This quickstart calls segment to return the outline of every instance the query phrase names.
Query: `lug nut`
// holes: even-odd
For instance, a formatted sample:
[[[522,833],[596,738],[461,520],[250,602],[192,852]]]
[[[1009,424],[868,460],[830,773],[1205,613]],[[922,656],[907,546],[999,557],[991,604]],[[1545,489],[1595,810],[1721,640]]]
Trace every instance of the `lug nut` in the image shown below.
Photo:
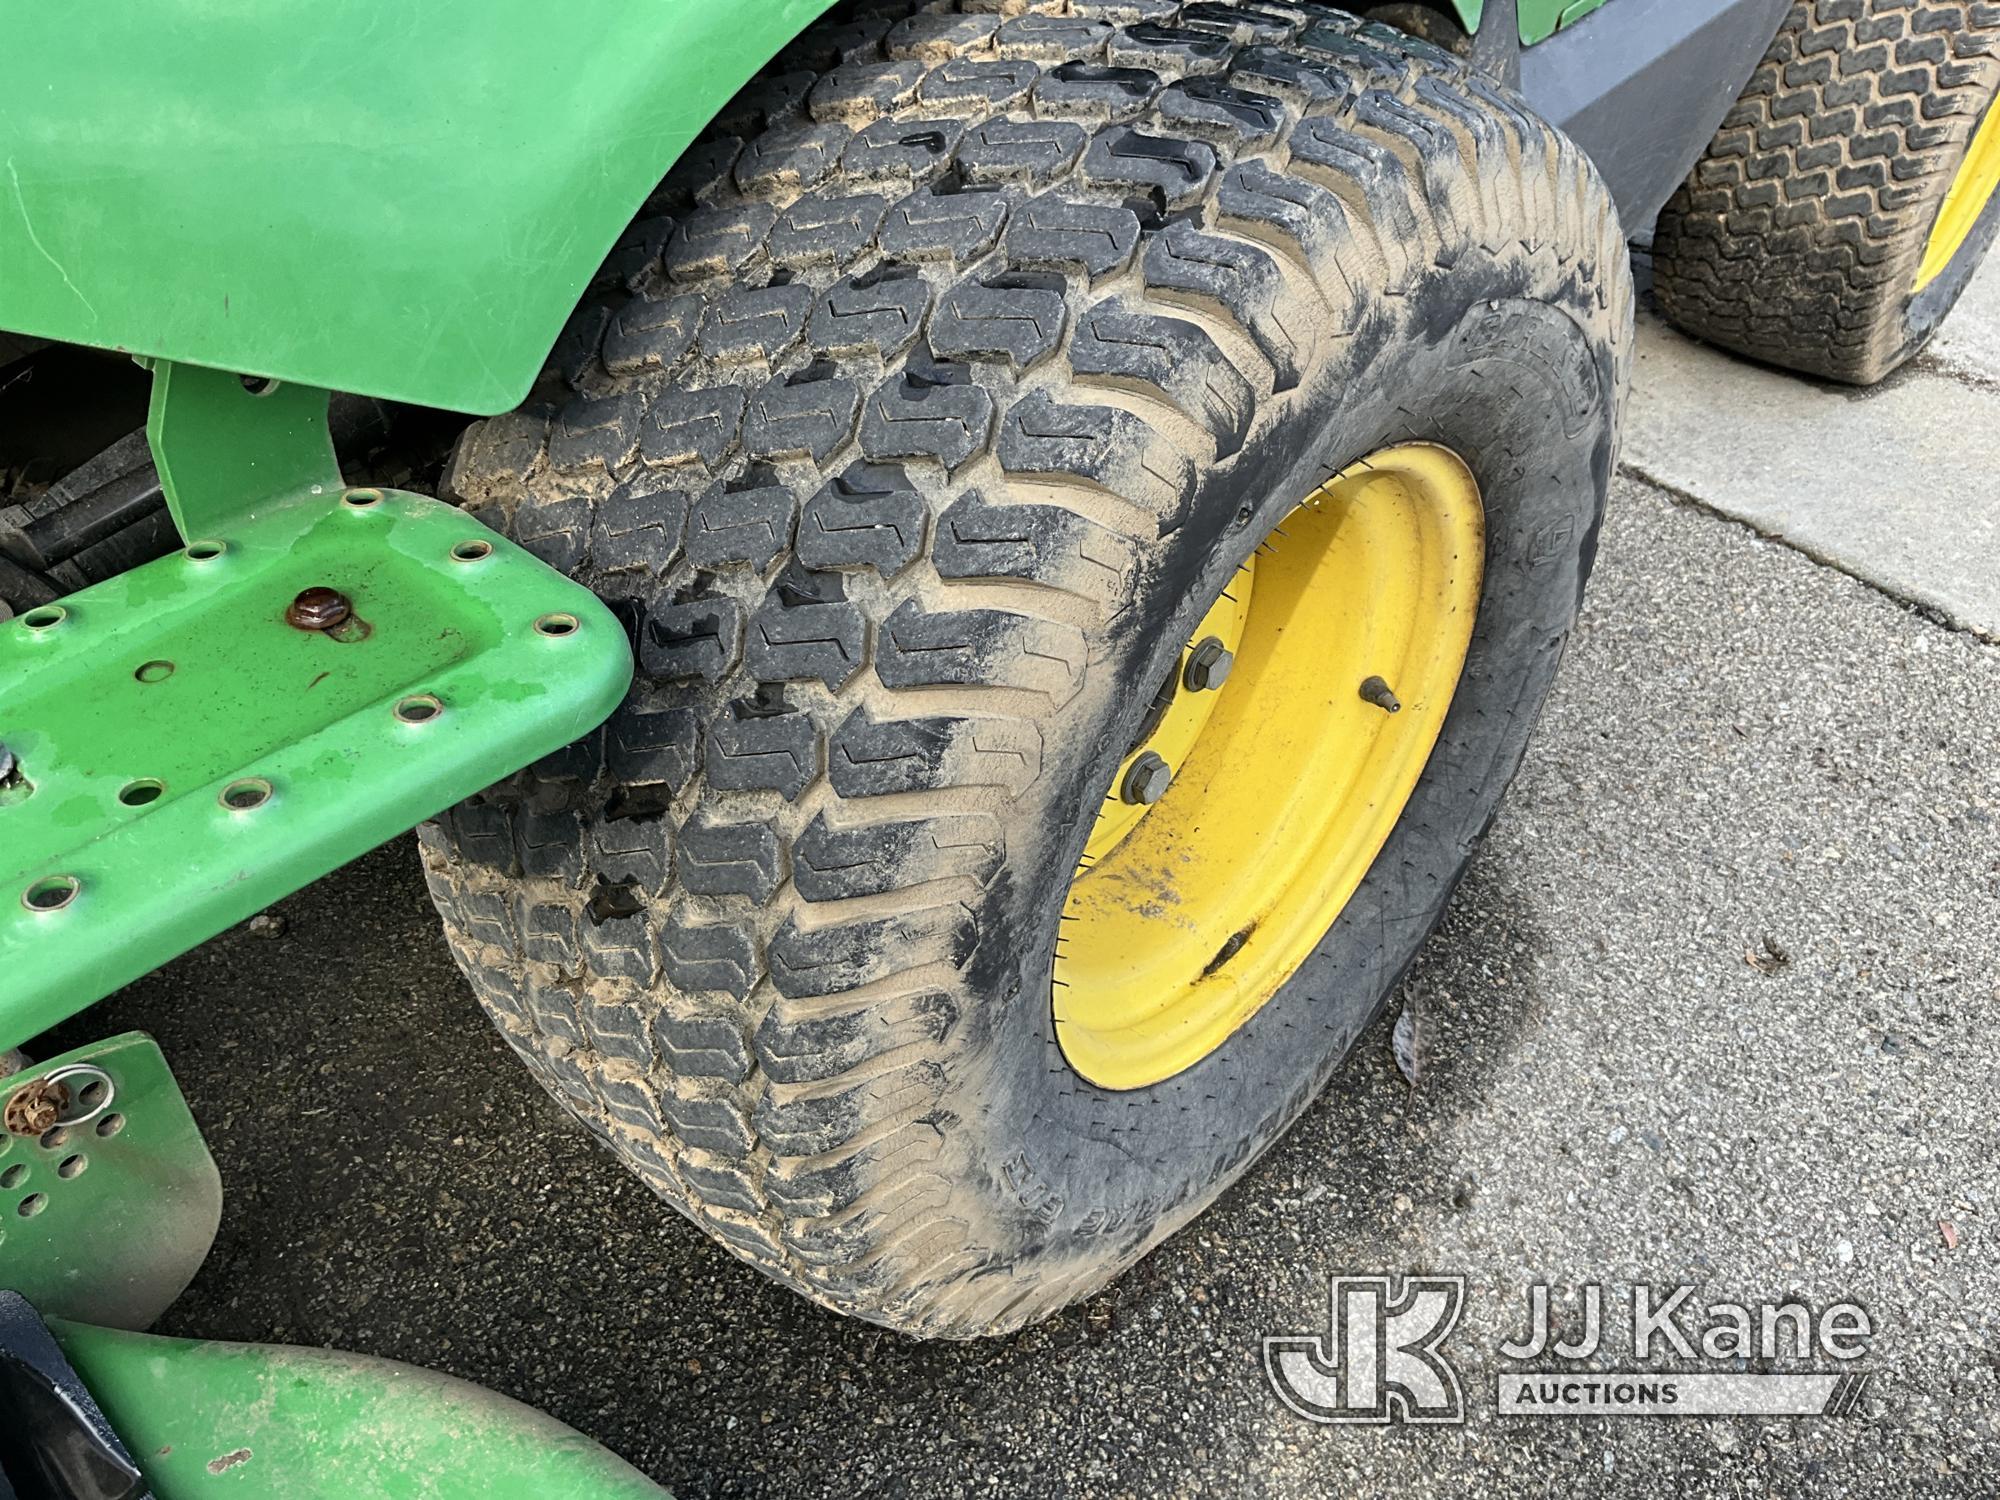
[[[351,605],[347,597],[331,587],[315,586],[301,591],[286,609],[286,622],[297,628],[310,631],[328,631],[345,622],[351,613]]]
[[[1202,638],[1192,649],[1183,674],[1184,685],[1191,691],[1206,691],[1219,689],[1227,679],[1233,667],[1234,656],[1216,636]]]
[[[1389,713],[1397,713],[1402,705],[1384,679],[1379,676],[1370,676],[1360,685],[1359,694],[1363,700]]]
[[[1147,751],[1138,756],[1127,769],[1120,788],[1121,799],[1126,803],[1148,805],[1158,802],[1171,784],[1172,772],[1165,760],[1155,752]]]

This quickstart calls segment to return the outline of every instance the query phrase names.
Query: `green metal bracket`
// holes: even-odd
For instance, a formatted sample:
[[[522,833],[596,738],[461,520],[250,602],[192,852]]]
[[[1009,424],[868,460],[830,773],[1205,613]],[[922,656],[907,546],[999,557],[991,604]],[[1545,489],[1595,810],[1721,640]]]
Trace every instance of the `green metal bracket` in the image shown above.
[[[185,549],[0,626],[0,1009],[0,1050],[18,1043],[289,892],[597,726],[625,694],[633,664],[622,624],[590,593],[449,505],[409,493],[352,489],[249,506]],[[349,613],[331,629],[299,629],[286,615],[303,590],[337,590]]]
[[[233,519],[281,496],[338,493],[342,482],[328,426],[329,393],[313,387],[247,379],[227,372],[164,361],[154,361],[147,431],[166,502],[181,536],[191,543],[219,533]]]
[[[1540,42],[1605,4],[1608,0],[1518,0],[1518,33],[1521,44],[1525,46]],[[1485,0],[1452,0],[1461,22],[1467,33],[1476,33],[1481,23]]]
[[[666,1492],[606,1450],[545,1414],[465,1382],[402,1364],[325,1350],[198,1341],[107,1330],[49,1319],[50,1331],[151,1484],[155,1500],[206,1500],[218,1496],[282,1496],[289,1500],[667,1500]]]
[[[44,1312],[130,1329],[147,1327],[190,1282],[213,1242],[221,1210],[220,1176],[160,1049],[150,1037],[135,1031],[67,1053],[0,1080],[0,1289],[19,1291]]]
[[[1524,45],[1532,45],[1569,26],[1606,3],[1608,0],[1524,0],[1521,9],[1521,38]]]

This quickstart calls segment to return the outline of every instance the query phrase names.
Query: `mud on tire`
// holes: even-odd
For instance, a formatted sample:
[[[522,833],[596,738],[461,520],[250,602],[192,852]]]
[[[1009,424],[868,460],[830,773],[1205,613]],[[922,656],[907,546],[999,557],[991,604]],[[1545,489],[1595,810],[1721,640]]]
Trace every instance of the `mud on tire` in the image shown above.
[[[1516,765],[1575,611],[1609,474],[1632,316],[1622,239],[1607,195],[1573,146],[1443,53],[1321,5],[1074,0],[1066,8],[837,11],[754,81],[649,203],[562,340],[535,401],[466,435],[450,480],[463,504],[615,602],[633,627],[641,677],[606,727],[428,827],[423,857],[455,954],[502,1033],[539,1078],[656,1189],[740,1256],[825,1304],[913,1332],[962,1336],[1021,1326],[1105,1283],[1219,1193],[1310,1101],[1431,930]],[[1111,1095],[1068,1070],[1051,1034],[1049,968],[1064,883],[1152,683],[1240,560],[1297,500],[1359,455],[1409,439],[1452,446],[1482,482],[1489,538],[1485,591],[1468,669],[1424,783],[1354,903],[1291,984],[1206,1061],[1156,1087]]]

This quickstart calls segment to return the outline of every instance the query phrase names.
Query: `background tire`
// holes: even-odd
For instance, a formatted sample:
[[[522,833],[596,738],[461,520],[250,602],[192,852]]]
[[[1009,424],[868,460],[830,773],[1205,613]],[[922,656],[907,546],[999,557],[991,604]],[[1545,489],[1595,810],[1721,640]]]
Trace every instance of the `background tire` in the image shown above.
[[[1442,52],[1318,6],[1171,6],[1074,1],[1065,15],[837,13],[756,82],[676,171],[570,329],[538,403],[467,434],[450,481],[464,504],[615,601],[633,623],[643,675],[607,728],[445,817],[423,835],[430,883],[460,965],[529,1068],[659,1191],[738,1254],[825,1304],[913,1332],[962,1336],[1017,1328],[1105,1283],[1217,1195],[1310,1101],[1435,925],[1519,758],[1575,613],[1609,476],[1630,348],[1631,289],[1611,202],[1578,150]],[[1328,476],[1388,443],[1448,445],[1482,484],[1489,549],[1467,669],[1421,786],[1350,908],[1287,988],[1201,1064],[1150,1088],[1108,1094],[1069,1070],[1052,1035],[1050,972],[1064,889],[1119,757],[1195,621],[1270,527]]]
[[[1966,0],[1800,0],[1790,12],[1740,100],[1691,174],[1659,216],[1653,246],[1655,297],[1669,319],[1697,338],[1771,363],[1845,382],[1872,384],[1918,351],[1937,328],[1983,257],[2000,219],[1991,201],[1943,270],[1918,289],[1918,274],[1945,196],[2000,88],[2000,5]]]

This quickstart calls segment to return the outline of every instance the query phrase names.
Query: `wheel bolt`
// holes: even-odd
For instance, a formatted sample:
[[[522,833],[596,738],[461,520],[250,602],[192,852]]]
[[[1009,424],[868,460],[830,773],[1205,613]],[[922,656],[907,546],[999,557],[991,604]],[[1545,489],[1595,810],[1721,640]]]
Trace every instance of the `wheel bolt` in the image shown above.
[[[1370,676],[1360,685],[1359,694],[1363,700],[1389,713],[1400,711],[1401,703],[1381,676]]]
[[[1183,675],[1184,684],[1190,691],[1205,691],[1219,689],[1227,679],[1233,667],[1234,656],[1217,637],[1209,636],[1199,641],[1191,650]]]
[[[1138,756],[1129,766],[1121,782],[1120,797],[1125,803],[1149,805],[1158,802],[1172,782],[1172,771],[1164,759],[1155,752],[1147,751]]]

